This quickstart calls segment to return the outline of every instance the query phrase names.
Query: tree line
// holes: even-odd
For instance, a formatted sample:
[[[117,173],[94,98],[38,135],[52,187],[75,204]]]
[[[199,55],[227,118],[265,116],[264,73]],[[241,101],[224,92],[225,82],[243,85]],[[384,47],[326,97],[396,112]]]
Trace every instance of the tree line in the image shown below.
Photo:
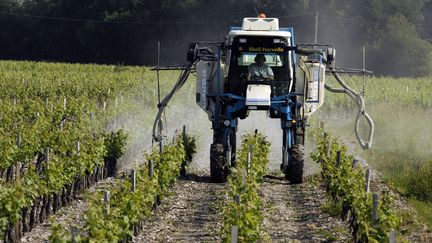
[[[202,0],[79,0],[1,0],[0,5],[0,59],[33,60],[110,64],[141,65],[155,65],[157,41],[161,41],[161,64],[184,63],[187,43],[194,41],[217,41],[228,32],[230,26],[240,26],[242,18],[248,16],[256,16],[256,12],[265,12],[268,17],[279,17],[281,26],[292,26],[295,30],[296,42],[310,43],[314,41],[315,25],[315,17],[318,16],[318,43],[334,44],[337,50],[337,61],[339,66],[350,67],[361,67],[362,59],[362,46],[366,48],[366,67],[381,75],[406,76],[424,76],[432,74],[432,3],[428,0],[320,0],[223,0],[206,1]]]

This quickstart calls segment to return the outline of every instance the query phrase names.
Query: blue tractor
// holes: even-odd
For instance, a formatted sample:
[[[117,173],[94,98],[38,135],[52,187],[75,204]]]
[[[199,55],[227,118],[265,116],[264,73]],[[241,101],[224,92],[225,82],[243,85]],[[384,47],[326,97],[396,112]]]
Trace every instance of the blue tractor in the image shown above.
[[[280,28],[278,18],[243,18],[242,27],[232,27],[224,42],[216,43],[190,43],[187,57],[189,64],[180,68],[183,70],[173,90],[159,103],[159,112],[154,125],[153,132],[154,141],[160,141],[162,137],[159,131],[161,124],[161,115],[164,108],[174,94],[186,81],[191,72],[196,72],[196,103],[208,114],[208,119],[212,122],[213,136],[213,142],[210,146],[210,169],[211,177],[214,182],[224,182],[228,176],[230,166],[235,166],[236,160],[236,135],[239,119],[246,119],[250,111],[259,110],[265,110],[270,118],[279,119],[283,140],[281,167],[286,179],[295,184],[303,182],[304,149],[305,133],[307,123],[309,116],[321,107],[324,101],[324,90],[348,94],[359,106],[359,114],[364,115],[370,126],[369,142],[365,142],[358,137],[360,143],[365,148],[370,146],[373,133],[373,123],[369,116],[364,112],[364,102],[360,95],[345,84],[338,74],[339,70],[334,67],[335,51],[331,46],[310,45],[294,45],[294,33],[292,28]],[[341,84],[343,89],[333,88],[325,84],[325,77],[326,71],[332,73]],[[271,75],[259,71],[251,75],[251,66],[256,65],[258,56],[264,60],[265,67]],[[157,67],[159,71],[167,68]]]

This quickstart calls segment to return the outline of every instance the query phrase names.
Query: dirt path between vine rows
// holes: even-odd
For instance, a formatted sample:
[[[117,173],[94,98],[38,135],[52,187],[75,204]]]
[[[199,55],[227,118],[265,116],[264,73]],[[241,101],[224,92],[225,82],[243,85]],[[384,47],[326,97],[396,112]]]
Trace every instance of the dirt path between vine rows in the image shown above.
[[[161,205],[155,211],[151,218],[144,222],[143,231],[140,235],[134,238],[134,242],[222,242],[222,237],[223,217],[220,205],[224,197],[225,184],[211,183],[209,172],[201,170],[192,172],[185,178],[181,179],[173,186],[172,191],[173,195],[163,200]]]
[[[313,181],[314,176],[309,176],[304,184],[293,185],[288,183],[280,173],[274,172],[265,178],[260,190],[262,196],[264,220],[263,223],[264,241],[277,242],[321,242],[325,241],[346,242],[350,240],[348,228],[345,223],[340,220],[322,212],[321,206],[324,201],[325,192]]]
[[[225,195],[226,185],[222,184],[211,183],[207,169],[199,172],[194,172],[185,179],[180,179],[172,189],[173,195],[163,200],[161,205],[157,208],[151,218],[145,221],[143,226],[144,230],[139,236],[134,238],[134,242],[222,242],[224,238],[222,230],[223,224],[223,218],[221,206],[226,199]],[[301,185],[289,185],[282,174],[273,173],[266,177],[260,192],[262,196],[264,220],[262,230],[265,234],[263,242],[317,242],[329,240],[344,242],[349,241],[350,237],[346,223],[322,213],[321,205],[324,201],[325,192],[310,179]],[[306,173],[315,173],[310,171]]]

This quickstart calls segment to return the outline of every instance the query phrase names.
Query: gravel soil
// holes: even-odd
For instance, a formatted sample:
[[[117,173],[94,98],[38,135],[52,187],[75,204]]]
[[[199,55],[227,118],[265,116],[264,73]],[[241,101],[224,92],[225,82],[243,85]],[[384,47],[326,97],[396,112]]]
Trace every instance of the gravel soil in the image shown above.
[[[224,197],[225,184],[215,183],[210,183],[209,171],[196,171],[191,173],[186,177],[179,180],[172,189],[173,195],[163,200],[161,205],[157,207],[152,217],[145,221],[143,226],[144,230],[140,235],[134,238],[134,242],[222,242],[221,233],[223,225],[223,217],[220,203]]]
[[[262,194],[264,219],[263,224],[263,231],[265,235],[263,241],[270,242],[323,242],[327,241],[340,242],[347,242],[351,241],[350,233],[346,224],[340,220],[322,212],[321,208],[325,195],[325,191],[313,180],[313,176],[307,177],[304,184],[289,184],[284,178],[283,174],[274,173],[266,177],[262,185],[260,192]]]
[[[227,200],[225,193],[225,184],[210,183],[209,172],[205,170],[198,172],[194,172],[186,178],[179,180],[172,189],[173,195],[163,201],[150,219],[144,222],[144,232],[134,238],[134,242],[223,242],[223,237],[222,233],[223,221],[222,209],[220,207],[222,200]],[[263,204],[264,221],[262,231],[267,232],[262,239],[263,242],[316,242],[327,241],[346,242],[351,240],[347,225],[338,219],[329,216],[321,212],[321,204],[324,200],[325,192],[311,179],[306,179],[306,183],[299,185],[289,185],[283,175],[274,173],[266,177],[261,189]]]

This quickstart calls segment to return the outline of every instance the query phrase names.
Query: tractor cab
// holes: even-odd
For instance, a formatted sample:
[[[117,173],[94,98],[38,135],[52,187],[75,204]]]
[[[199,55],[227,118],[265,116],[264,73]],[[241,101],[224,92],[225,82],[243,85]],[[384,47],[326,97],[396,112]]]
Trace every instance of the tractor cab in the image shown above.
[[[288,93],[289,86],[292,84],[292,61],[287,50],[288,46],[286,39],[282,39],[271,37],[264,38],[248,36],[234,37],[232,45],[230,49],[227,83],[227,90],[232,93],[242,96],[245,96],[245,92],[248,84],[264,84],[271,85],[272,89],[272,95],[276,96]],[[262,79],[250,77],[249,68],[252,65],[256,65],[256,57],[260,54],[264,56],[264,64],[273,72],[273,77],[267,79],[263,76]],[[275,40],[280,43],[274,43]]]
[[[294,84],[293,76],[294,65],[294,56],[291,50],[292,40],[292,29],[288,28],[281,30],[278,25],[278,20],[274,18],[244,18],[242,28],[232,28],[228,35],[227,68],[224,91],[247,98],[246,104],[253,109],[270,109],[270,98],[283,95],[287,95],[292,89]],[[257,65],[257,57],[260,55],[264,57],[264,67]],[[254,76],[250,69],[255,70],[251,66],[262,71],[263,75],[259,76]],[[265,73],[272,73],[272,76],[267,77]]]

